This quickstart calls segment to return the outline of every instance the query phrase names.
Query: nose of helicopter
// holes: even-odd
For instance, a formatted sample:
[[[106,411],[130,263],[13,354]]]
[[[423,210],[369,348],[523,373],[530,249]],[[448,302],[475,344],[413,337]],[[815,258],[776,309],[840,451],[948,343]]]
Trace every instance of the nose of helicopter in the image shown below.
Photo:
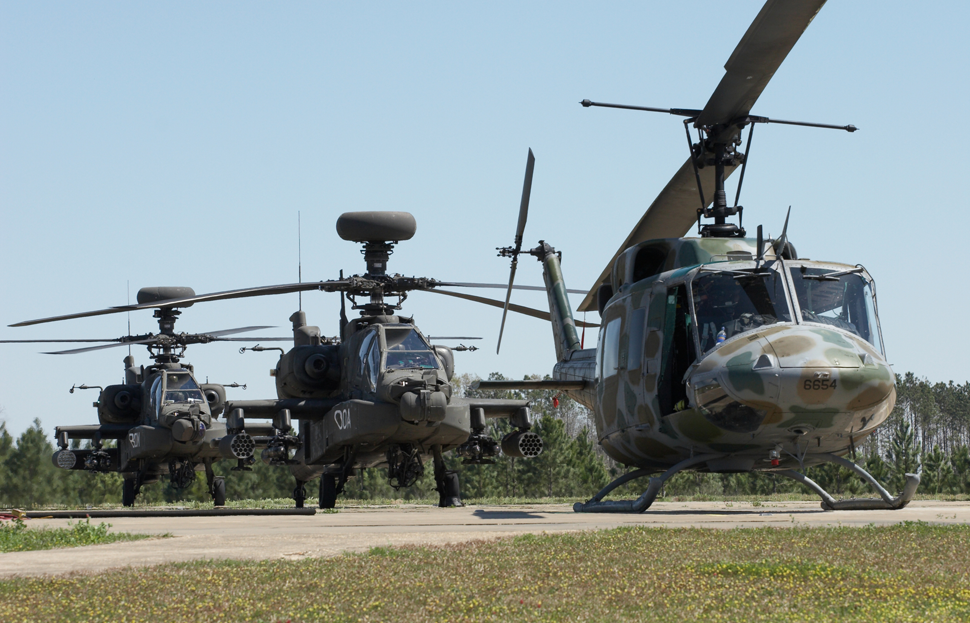
[[[832,330],[820,325],[784,325],[764,328],[735,337],[707,355],[700,363],[691,378],[695,406],[716,420],[733,415],[724,421],[727,426],[742,426],[746,432],[753,433],[763,426],[775,426],[785,429],[798,429],[802,433],[812,429],[858,427],[857,417],[863,418],[865,428],[879,423],[888,414],[894,393],[893,374],[880,353],[869,343],[846,332]],[[730,421],[742,413],[750,413],[746,423]]]

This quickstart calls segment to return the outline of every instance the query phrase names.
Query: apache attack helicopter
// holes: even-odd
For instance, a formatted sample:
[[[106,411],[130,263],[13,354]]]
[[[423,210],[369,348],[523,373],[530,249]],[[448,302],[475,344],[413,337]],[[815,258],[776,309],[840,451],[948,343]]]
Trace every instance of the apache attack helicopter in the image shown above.
[[[439,288],[443,286],[506,288],[496,284],[451,283],[387,273],[387,263],[396,243],[412,238],[417,228],[413,216],[404,212],[358,212],[342,214],[336,223],[340,238],[363,244],[366,274],[326,281],[269,286],[200,295],[192,293],[141,301],[137,304],[23,323],[12,326],[148,308],[171,311],[200,302],[318,290],[341,293],[340,335],[325,338],[318,327],[308,326],[302,310],[291,315],[294,348],[282,353],[272,373],[277,385],[277,399],[217,402],[227,414],[228,432],[239,436],[252,429],[249,419],[272,419],[266,436],[257,438],[247,447],[265,447],[260,456],[267,464],[288,466],[296,479],[294,497],[297,508],[304,506],[307,482],[320,477],[319,507],[332,508],[355,469],[385,465],[392,487],[410,487],[424,472],[424,457],[431,456],[440,506],[461,506],[458,473],[446,470],[442,454],[455,449],[467,464],[490,463],[498,453],[529,459],[541,454],[543,442],[532,430],[528,400],[466,399],[452,394],[453,349],[431,343],[410,318],[396,313],[411,291],[422,291],[451,296],[550,320],[548,312]],[[497,442],[486,433],[487,419],[507,418],[514,429]],[[344,300],[349,299],[361,317],[348,320]],[[527,176],[520,212],[526,212],[531,180]],[[523,290],[541,287],[515,286]]]
[[[608,455],[635,470],[615,480],[585,504],[575,504],[576,512],[642,512],[654,501],[666,480],[684,468],[715,473],[767,471],[799,481],[821,496],[823,509],[903,508],[913,497],[920,477],[910,473],[901,494],[894,498],[869,474],[846,457],[887,418],[895,403],[895,378],[886,358],[878,320],[875,284],[864,266],[800,259],[787,237],[788,218],[779,238],[766,241],[759,225],[756,238],[749,238],[740,224],[742,206],[727,206],[724,179],[740,164],[742,181],[747,157],[739,151],[743,126],[771,122],[856,131],[855,127],[779,121],[751,115],[750,110],[775,71],[823,5],[825,0],[768,0],[725,65],[726,74],[703,109],[663,109],[582,102],[583,107],[600,106],[662,112],[685,117],[690,156],[629,234],[578,309],[597,309],[603,319],[596,349],[582,349],[565,290],[557,252],[543,240],[535,249],[521,250],[525,216],[520,214],[515,246],[500,249],[500,256],[513,258],[511,286],[519,253],[535,256],[543,265],[558,361],[551,381],[481,381],[481,389],[557,388],[593,410],[599,441]],[[827,462],[842,465],[866,480],[882,498],[838,501],[796,469]],[[605,502],[601,499],[622,483],[658,472],[638,500]],[[697,222],[700,238],[682,238]],[[690,125],[698,131],[698,142],[691,141]],[[737,214],[739,224],[726,222]]]
[[[196,382],[192,365],[180,361],[188,345],[224,341],[272,341],[290,338],[231,338],[225,336],[271,327],[253,326],[200,334],[175,333],[174,325],[181,312],[164,304],[164,300],[195,295],[194,290],[184,287],[141,288],[136,297],[141,307],[156,307],[154,317],[158,319],[159,332],[111,339],[25,340],[0,340],[4,343],[110,342],[97,346],[51,352],[45,354],[74,354],[127,345],[145,345],[155,363],[149,367],[137,366],[131,354],[124,358],[125,383],[105,387],[81,385],[70,389],[100,389],[100,396],[93,404],[98,413],[99,424],[56,427],[57,450],[51,459],[58,468],[97,472],[120,472],[123,476],[123,505],[132,507],[142,486],[156,482],[167,474],[176,488],[187,488],[195,479],[197,470],[205,470],[209,492],[216,506],[224,506],[226,499],[225,480],[214,475],[212,464],[221,459],[237,460],[236,470],[248,470],[257,447],[264,447],[271,441],[264,436],[274,432],[267,424],[249,424],[246,431],[242,419],[218,420],[226,407],[226,385]],[[75,314],[66,316],[23,322],[10,326],[22,326],[99,314]],[[90,440],[90,449],[70,448],[71,440]],[[117,447],[104,447],[105,440],[117,440]],[[103,313],[115,313],[116,307]]]

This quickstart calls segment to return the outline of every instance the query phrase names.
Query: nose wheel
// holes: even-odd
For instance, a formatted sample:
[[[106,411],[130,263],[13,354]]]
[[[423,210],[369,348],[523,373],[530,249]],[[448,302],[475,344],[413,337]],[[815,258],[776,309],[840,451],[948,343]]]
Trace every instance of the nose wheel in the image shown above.
[[[337,476],[332,474],[324,474],[320,477],[319,504],[319,509],[330,509],[335,508],[337,495],[338,495],[337,486]]]
[[[296,486],[293,492],[293,496],[295,503],[295,508],[304,508],[304,504],[306,499],[306,493],[305,482],[300,480],[296,480]]]
[[[206,460],[204,463],[209,492],[213,499],[213,503],[215,507],[221,507],[225,506],[226,500],[226,489],[225,478],[215,476],[212,466],[212,460]]]
[[[226,500],[226,484],[224,478],[219,477],[214,480],[212,491],[213,502],[215,507],[221,507],[225,506]]]
[[[137,496],[139,487],[137,485],[135,478],[127,478],[123,480],[122,495],[122,502],[124,507],[133,507]]]
[[[446,470],[442,455],[441,447],[436,445],[433,449],[436,489],[439,494],[439,507],[443,508],[452,507],[460,507],[464,506],[461,499],[460,490],[460,484],[457,472]]]

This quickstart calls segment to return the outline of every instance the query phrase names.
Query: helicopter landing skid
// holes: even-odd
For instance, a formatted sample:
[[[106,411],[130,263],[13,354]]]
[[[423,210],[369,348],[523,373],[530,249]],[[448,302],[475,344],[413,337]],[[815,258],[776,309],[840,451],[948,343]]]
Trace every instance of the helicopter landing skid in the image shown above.
[[[838,510],[897,510],[906,506],[913,498],[920,482],[920,476],[916,474],[906,474],[906,481],[900,494],[894,497],[880,485],[875,478],[855,463],[845,458],[832,454],[824,454],[819,457],[828,462],[835,463],[849,469],[864,480],[879,494],[880,498],[871,498],[836,500],[819,485],[805,475],[793,470],[781,470],[774,473],[797,481],[808,487],[822,498],[821,506],[823,510],[831,511]]]
[[[684,460],[670,468],[659,477],[651,477],[646,491],[635,500],[602,501],[603,497],[619,486],[635,479],[648,475],[654,471],[646,468],[636,470],[618,478],[608,485],[587,502],[574,504],[573,512],[626,513],[640,513],[649,508],[659,494],[664,483],[675,474],[692,466],[722,457],[724,455],[708,454],[695,456]]]

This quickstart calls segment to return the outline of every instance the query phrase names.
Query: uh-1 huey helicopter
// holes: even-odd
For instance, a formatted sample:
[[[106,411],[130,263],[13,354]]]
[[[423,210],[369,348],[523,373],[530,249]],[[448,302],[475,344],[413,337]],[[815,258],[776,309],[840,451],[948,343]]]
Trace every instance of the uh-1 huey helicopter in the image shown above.
[[[760,225],[756,238],[748,238],[740,224],[741,206],[728,207],[723,180],[741,164],[738,196],[747,158],[737,150],[743,126],[779,121],[749,114],[765,85],[822,6],[825,0],[768,0],[725,65],[726,73],[703,110],[652,108],[581,102],[584,107],[600,106],[664,112],[685,117],[690,156],[629,234],[578,309],[597,309],[602,317],[597,349],[582,349],[567,299],[557,252],[543,240],[531,251],[520,248],[525,219],[521,213],[514,246],[500,249],[500,256],[512,258],[511,286],[519,253],[534,255],[543,265],[558,359],[551,382],[482,381],[481,389],[551,388],[561,390],[593,410],[600,443],[610,457],[635,469],[612,482],[587,502],[574,505],[577,512],[642,512],[652,504],[665,481],[683,469],[720,473],[767,471],[802,482],[821,497],[824,510],[902,508],[914,497],[920,476],[909,473],[901,494],[893,498],[872,476],[846,457],[887,418],[895,403],[895,377],[886,359],[878,321],[874,281],[863,266],[799,259],[787,236],[788,217],[780,237],[765,241]],[[823,463],[841,464],[868,482],[882,499],[837,500],[796,469]],[[637,501],[603,501],[604,496],[623,483],[657,473]],[[697,221],[700,238],[682,238]],[[856,127],[794,123],[855,131]],[[690,124],[698,131],[698,142],[691,142]],[[738,225],[726,221],[737,214]]]
[[[250,419],[272,419],[264,436],[253,438],[265,463],[288,467],[296,478],[294,497],[297,508],[304,506],[307,482],[320,477],[319,507],[332,508],[347,481],[359,467],[386,466],[390,483],[397,488],[411,486],[424,472],[423,457],[432,457],[440,507],[462,505],[457,473],[446,470],[442,454],[455,449],[467,464],[489,463],[500,452],[516,457],[533,458],[542,452],[542,440],[531,429],[529,401],[467,398],[453,395],[450,383],[454,369],[453,349],[431,343],[410,318],[396,313],[411,291],[433,292],[549,320],[550,313],[479,296],[439,289],[443,286],[506,288],[495,284],[454,283],[387,273],[387,262],[397,242],[410,239],[417,229],[413,216],[404,212],[355,212],[341,215],[336,230],[342,239],[363,244],[366,274],[333,280],[260,287],[201,295],[188,294],[16,325],[148,308],[171,310],[201,302],[318,290],[341,293],[340,336],[325,338],[318,327],[307,325],[303,310],[291,315],[294,348],[282,353],[272,373],[277,385],[277,399],[220,402],[229,434],[241,435],[253,429]],[[507,418],[514,429],[498,441],[487,435],[487,419]],[[347,319],[345,297],[361,317]],[[527,178],[521,209],[526,211],[529,191]],[[524,290],[541,287],[515,286]]]
[[[165,300],[195,295],[188,287],[155,287],[142,289],[136,294],[140,307],[154,306],[160,332],[106,339],[6,340],[0,343],[35,343],[96,342],[102,345],[50,352],[44,354],[75,354],[121,346],[145,345],[155,363],[149,366],[137,365],[130,354],[124,358],[125,383],[103,387],[82,385],[70,389],[100,389],[99,398],[93,404],[98,413],[98,424],[55,427],[57,448],[52,458],[55,465],[63,469],[122,473],[123,479],[122,501],[124,506],[133,506],[142,486],[156,482],[167,474],[176,488],[187,488],[195,479],[197,471],[205,470],[209,492],[216,506],[224,506],[226,499],[225,480],[214,475],[213,462],[225,459],[238,461],[236,469],[248,470],[257,447],[267,445],[266,435],[274,432],[269,425],[253,423],[247,431],[218,420],[226,405],[226,385],[196,382],[193,365],[181,360],[188,345],[228,341],[273,341],[290,339],[273,337],[233,338],[228,335],[269,328],[265,326],[252,326],[199,334],[175,333],[174,327],[180,311],[164,304]],[[97,314],[93,313],[62,316],[18,323],[10,326],[24,326]],[[71,440],[89,440],[90,448],[70,448]],[[105,447],[106,440],[117,440],[116,447]],[[114,313],[121,310],[113,308],[102,313]]]

